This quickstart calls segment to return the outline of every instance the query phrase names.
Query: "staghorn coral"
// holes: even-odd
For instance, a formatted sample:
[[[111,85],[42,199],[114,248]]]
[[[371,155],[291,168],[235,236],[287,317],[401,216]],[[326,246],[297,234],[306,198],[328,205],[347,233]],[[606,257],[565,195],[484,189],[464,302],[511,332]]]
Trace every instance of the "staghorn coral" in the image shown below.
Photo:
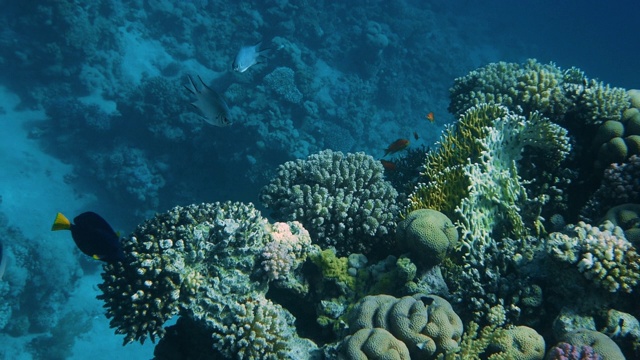
[[[606,221],[599,227],[593,226],[580,221],[577,225],[570,225],[562,232],[551,233],[547,242],[547,251],[555,260],[574,265],[587,278],[600,287],[610,292],[623,292],[630,293],[640,280],[640,256],[633,245],[627,240],[621,228],[614,226],[610,221]]]
[[[277,221],[300,221],[309,232],[314,242],[324,247],[334,246],[339,256],[354,252],[370,255],[374,249],[381,253],[390,248],[392,231],[395,227],[395,219],[398,211],[396,190],[384,178],[384,170],[381,164],[372,157],[363,153],[347,154],[326,150],[305,159],[287,162],[279,167],[277,176],[261,190],[261,201],[272,210],[271,214]]]
[[[134,341],[144,342],[148,336],[154,341],[164,335],[163,323],[174,315],[187,317],[209,331],[214,340],[216,349],[223,355],[241,354],[238,359],[268,358],[264,355],[279,356],[295,348],[296,337],[292,317],[286,310],[264,298],[268,281],[260,261],[265,246],[271,239],[269,224],[252,205],[227,202],[177,207],[139,225],[130,238],[123,244],[126,254],[125,262],[106,264],[102,275],[104,282],[98,286],[103,292],[98,298],[104,300],[110,322],[117,332],[125,335],[125,344]]]
[[[458,348],[463,330],[462,322],[446,300],[434,295],[416,294],[412,296],[406,296],[399,299],[388,295],[367,296],[359,301],[348,315],[349,331],[352,335],[362,329],[383,328],[407,346],[412,358],[429,359],[435,358],[439,354],[455,352]]]

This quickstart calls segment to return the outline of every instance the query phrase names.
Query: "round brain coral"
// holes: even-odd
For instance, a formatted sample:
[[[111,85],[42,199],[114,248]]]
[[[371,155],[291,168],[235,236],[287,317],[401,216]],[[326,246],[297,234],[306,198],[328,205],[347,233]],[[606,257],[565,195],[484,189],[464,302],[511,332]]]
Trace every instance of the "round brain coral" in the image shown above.
[[[517,326],[504,331],[502,336],[495,337],[490,344],[490,351],[497,351],[501,358],[517,360],[542,360],[545,353],[545,343],[544,338],[533,329],[526,326]]]
[[[348,154],[326,150],[305,159],[287,162],[279,167],[277,176],[261,191],[261,201],[272,211],[272,215],[276,221],[300,221],[309,232],[313,241],[323,247],[335,247],[338,255],[343,256],[356,252],[363,253],[370,256],[374,249],[381,254],[387,255],[392,246],[391,235],[395,227],[395,218],[399,211],[397,204],[397,192],[388,181],[384,181],[384,170],[380,162],[363,153]]]
[[[349,331],[353,334],[362,329],[383,328],[406,345],[413,359],[430,359],[439,354],[451,353],[458,349],[463,329],[462,321],[454,311],[446,300],[434,295],[417,294],[399,299],[388,295],[367,296],[360,300],[348,315]]]
[[[458,243],[458,234],[457,230],[449,218],[445,215],[438,211],[430,209],[421,209],[410,212],[405,219],[399,223],[396,233],[396,238],[398,242],[404,250],[409,252],[409,257],[415,261],[424,264],[429,267],[437,265],[442,262],[448,253]]]

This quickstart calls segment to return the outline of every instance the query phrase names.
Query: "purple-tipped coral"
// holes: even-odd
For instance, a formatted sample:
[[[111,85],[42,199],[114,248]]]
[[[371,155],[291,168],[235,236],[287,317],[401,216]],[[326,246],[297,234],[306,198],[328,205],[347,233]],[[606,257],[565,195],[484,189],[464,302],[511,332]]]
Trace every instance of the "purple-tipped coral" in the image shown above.
[[[596,353],[592,347],[585,345],[579,346],[575,346],[565,342],[562,342],[551,348],[547,355],[546,360],[603,360],[602,356]]]
[[[592,219],[596,219],[603,215],[602,209],[607,209],[620,204],[629,203],[640,203],[640,157],[634,155],[629,158],[627,162],[620,164],[615,163],[610,165],[610,167],[604,171],[604,177],[600,187],[582,210],[581,217],[587,222]]]

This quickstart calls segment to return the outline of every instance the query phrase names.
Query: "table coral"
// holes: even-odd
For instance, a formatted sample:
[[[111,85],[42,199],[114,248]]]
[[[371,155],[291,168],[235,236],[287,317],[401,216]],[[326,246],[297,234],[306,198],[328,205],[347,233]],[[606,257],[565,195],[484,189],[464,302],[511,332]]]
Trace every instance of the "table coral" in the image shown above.
[[[354,252],[369,254],[375,249],[381,253],[391,248],[391,235],[395,227],[395,219],[398,212],[397,199],[398,194],[388,181],[384,181],[384,170],[381,164],[372,157],[363,153],[347,154],[326,150],[302,160],[291,161],[279,166],[277,176],[261,191],[261,200],[272,212],[272,216],[279,221],[300,221],[309,232],[314,242],[324,247],[335,247],[339,256]]]
[[[117,333],[125,334],[125,344],[134,341],[143,342],[148,337],[154,340],[164,335],[163,323],[176,314],[196,321],[210,332],[217,350],[224,355],[238,354],[240,359],[276,358],[291,350],[296,337],[292,314],[264,297],[268,282],[261,260],[266,245],[272,238],[269,224],[252,205],[228,202],[177,207],[141,224],[124,244],[126,255],[125,261],[106,265],[102,275],[104,282],[98,286],[104,292],[98,297],[104,301],[108,316]]]

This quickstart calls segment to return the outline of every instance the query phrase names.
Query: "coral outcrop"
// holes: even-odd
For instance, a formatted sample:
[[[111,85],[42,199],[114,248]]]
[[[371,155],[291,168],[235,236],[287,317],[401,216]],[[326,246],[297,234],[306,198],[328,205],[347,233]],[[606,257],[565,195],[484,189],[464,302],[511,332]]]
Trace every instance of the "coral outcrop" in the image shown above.
[[[368,255],[375,251],[381,254],[388,252],[392,244],[391,236],[396,226],[396,217],[398,213],[397,192],[384,177],[384,170],[381,164],[372,157],[363,153],[344,153],[326,150],[310,156],[306,159],[287,162],[279,167],[277,175],[261,191],[261,200],[271,211],[271,215],[278,221],[299,221],[309,232],[313,241],[323,247],[334,247],[340,256],[354,252]]]
[[[289,312],[265,297],[269,279],[274,277],[273,269],[269,266],[270,275],[265,274],[264,254],[267,244],[273,241],[270,232],[274,230],[253,206],[228,202],[177,207],[141,224],[124,244],[126,255],[125,261],[106,265],[100,289],[104,292],[98,297],[104,301],[108,316],[117,333],[125,334],[125,343],[145,340],[148,336],[153,340],[163,337],[165,321],[176,315],[187,317],[206,329],[211,335],[215,349],[223,355],[240,359],[285,359],[299,344],[293,324],[293,317]],[[298,252],[286,252],[286,257],[302,256],[300,247]],[[292,271],[300,263],[292,259],[288,268]],[[282,236],[282,231],[276,231],[275,238]]]

